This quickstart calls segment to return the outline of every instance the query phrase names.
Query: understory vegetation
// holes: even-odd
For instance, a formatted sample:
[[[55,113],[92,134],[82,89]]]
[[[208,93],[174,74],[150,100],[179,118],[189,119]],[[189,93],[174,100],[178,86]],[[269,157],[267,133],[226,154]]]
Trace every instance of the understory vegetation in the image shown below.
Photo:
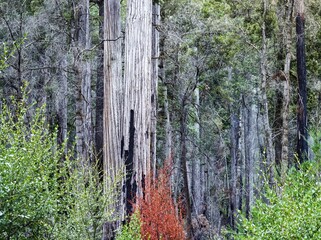
[[[71,152],[67,151],[65,143],[58,145],[56,131],[50,131],[44,112],[45,107],[35,109],[34,105],[28,104],[27,96],[20,100],[12,99],[10,105],[3,102],[0,111],[0,239],[101,239],[103,222],[111,220],[112,212],[106,211],[106,207],[113,203],[112,191],[104,191],[102,184],[99,180],[98,175],[92,167],[90,171],[85,166],[80,166],[72,156]]]
[[[300,164],[298,163],[296,167],[292,167],[287,174],[284,182],[279,181],[273,188],[266,186],[265,190],[255,202],[252,208],[250,217],[246,219],[245,215],[240,215],[238,221],[237,231],[227,236],[233,236],[234,239],[290,239],[321,239],[321,150],[321,144],[317,143],[311,146],[314,153],[314,158]],[[314,134],[316,139],[320,139],[320,134]]]

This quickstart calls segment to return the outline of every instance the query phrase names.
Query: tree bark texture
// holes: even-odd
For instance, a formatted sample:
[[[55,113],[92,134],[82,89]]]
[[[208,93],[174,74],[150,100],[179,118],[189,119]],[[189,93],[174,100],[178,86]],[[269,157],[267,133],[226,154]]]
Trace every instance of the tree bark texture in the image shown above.
[[[152,108],[151,116],[151,156],[153,175],[156,176],[157,159],[156,156],[156,133],[157,115],[158,89],[158,77],[159,73],[158,69],[159,55],[160,50],[159,49],[159,33],[157,27],[159,26],[160,16],[160,7],[158,3],[153,4],[152,29],[152,64],[151,93],[151,110]]]
[[[90,40],[89,17],[89,0],[80,0],[74,8],[75,28],[74,36],[75,42],[75,48],[74,55],[76,79],[77,90],[76,97],[76,148],[77,156],[80,160],[83,166],[88,165],[91,159],[92,135],[91,106],[91,68],[88,56],[86,56],[87,52],[90,48]]]
[[[282,134],[281,143],[282,147],[281,156],[281,178],[283,182],[283,180],[287,171],[288,167],[289,149],[288,151],[289,146],[289,142],[288,137],[289,131],[288,120],[290,100],[290,75],[291,59],[292,29],[293,4],[293,0],[290,0],[286,2],[285,10],[286,14],[285,30],[285,40],[284,38],[285,46],[285,54],[286,52],[284,67],[284,73],[282,77],[283,83],[283,95],[282,118]]]
[[[128,0],[127,5],[127,14],[125,36],[125,63],[124,84],[125,88],[124,111],[124,123],[123,134],[124,152],[123,157],[126,163],[127,173],[126,196],[131,197],[126,201],[131,201],[135,196],[143,196],[144,179],[146,175],[150,173],[151,167],[151,135],[151,114],[152,110],[151,103],[151,71],[152,67],[151,63],[152,57],[152,0]]]
[[[66,57],[63,57],[59,64],[59,66],[60,72],[58,81],[59,81],[57,98],[56,107],[57,111],[58,131],[58,144],[62,145],[65,141],[67,138],[67,111],[68,97],[67,92],[68,94],[68,88],[67,73],[65,70],[67,66],[67,61]],[[65,153],[67,153],[67,146],[66,144]]]
[[[245,209],[246,217],[249,218],[250,216],[250,211],[254,201],[254,191],[260,187],[258,178],[255,178],[255,174],[259,167],[257,159],[258,159],[259,153],[258,138],[257,140],[258,135],[256,125],[257,127],[257,111],[258,113],[257,105],[252,101],[255,99],[246,100],[245,104],[243,108],[244,114],[243,113],[244,121],[244,135],[245,141],[244,139],[245,149]]]
[[[122,66],[121,45],[121,29],[120,6],[120,0],[105,0],[104,3],[104,104],[103,119],[104,141],[103,151],[104,163],[104,171],[108,179],[105,180],[105,184],[107,189],[112,186],[107,185],[109,182],[114,183],[119,175],[124,171],[124,166],[125,162],[122,162],[121,156],[122,144],[121,138],[122,138],[123,92]],[[115,209],[118,214],[123,217],[125,209],[123,202],[122,193],[117,196]]]
[[[199,153],[200,133],[200,119],[199,114],[200,114],[199,110],[200,102],[200,92],[198,87],[196,87],[194,91],[194,95],[195,103],[194,101],[195,109],[195,117],[196,117],[194,125],[195,133],[195,141],[196,145],[194,148],[194,153],[193,151],[194,158],[192,162],[193,171],[192,178],[193,201],[193,205],[197,215],[201,214],[204,208],[203,197],[202,192],[203,194],[203,187],[201,183],[202,179],[201,180],[202,172],[201,157]],[[198,78],[198,76],[195,77]]]
[[[237,180],[238,182],[237,175],[238,162],[239,154],[238,155],[239,147],[239,120],[238,116],[234,113],[233,114],[232,112],[230,122],[231,120],[231,131],[230,135],[231,145],[230,151],[231,149],[231,163],[230,174],[231,178],[230,183],[230,224],[233,230],[234,228],[235,230],[235,222],[237,211]]]
[[[308,150],[308,146],[307,139],[308,141],[307,122],[307,87],[306,70],[305,47],[304,24],[305,26],[304,9],[304,0],[298,0],[297,9],[298,7],[298,13],[296,17],[297,50],[297,71],[299,87],[298,102],[297,125],[298,123],[297,144],[297,150],[298,158],[301,163],[307,159]]]
[[[172,131],[171,120],[171,116],[169,108],[168,89],[167,85],[166,84],[166,79],[164,57],[165,53],[164,50],[165,38],[161,36],[159,46],[160,51],[159,66],[159,74],[164,86],[163,89],[164,105],[164,109],[166,121],[165,126],[165,147],[164,149],[165,159],[168,159],[172,157],[172,147],[173,149],[172,142]]]
[[[183,190],[185,206],[186,214],[186,224],[187,238],[190,239],[192,238],[192,229],[191,208],[190,196],[189,185],[188,177],[187,160],[187,140],[186,142],[187,131],[186,126],[187,128],[187,116],[186,101],[185,96],[182,100],[181,107],[180,131],[181,137],[180,136],[181,151],[181,168],[183,179]]]
[[[103,128],[104,98],[104,46],[103,41],[98,48],[97,55],[97,72],[96,87],[96,91],[95,122],[95,146],[94,148],[96,164],[100,175],[100,178],[103,179],[103,153],[104,139]],[[99,10],[99,17],[103,20],[100,20],[99,25],[99,39],[101,42],[104,38],[104,1],[102,0],[97,2]]]

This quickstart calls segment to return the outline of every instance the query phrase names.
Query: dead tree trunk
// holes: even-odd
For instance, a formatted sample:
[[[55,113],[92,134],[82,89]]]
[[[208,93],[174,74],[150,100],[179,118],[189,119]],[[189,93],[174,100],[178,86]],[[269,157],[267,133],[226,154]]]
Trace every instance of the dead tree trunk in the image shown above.
[[[245,159],[245,209],[246,217],[249,218],[250,216],[250,211],[254,201],[254,192],[260,187],[258,178],[256,177],[257,175],[255,174],[259,167],[257,160],[259,156],[259,152],[257,128],[256,129],[257,123],[257,111],[258,113],[257,105],[254,101],[254,97],[249,99],[245,99],[244,107],[243,105],[244,129]]]
[[[301,163],[307,159],[308,153],[308,145],[307,141],[308,137],[307,126],[307,94],[306,71],[305,48],[304,23],[305,25],[304,8],[304,0],[297,0],[297,8],[298,12],[296,18],[296,23],[297,45],[297,71],[299,87],[298,102],[298,112],[297,116],[298,130],[297,136],[298,140],[297,145],[297,152],[299,160]]]
[[[98,48],[97,55],[97,69],[96,92],[96,106],[95,108],[96,112],[95,117],[96,115],[95,124],[95,160],[98,162],[96,163],[100,176],[100,178],[103,179],[103,149],[104,143],[103,136],[103,123],[104,101],[104,45],[102,41]],[[101,0],[97,2],[99,10],[99,15],[103,20],[104,14],[104,2],[105,1]],[[102,19],[99,23],[99,36],[101,42],[104,37],[104,24]]]

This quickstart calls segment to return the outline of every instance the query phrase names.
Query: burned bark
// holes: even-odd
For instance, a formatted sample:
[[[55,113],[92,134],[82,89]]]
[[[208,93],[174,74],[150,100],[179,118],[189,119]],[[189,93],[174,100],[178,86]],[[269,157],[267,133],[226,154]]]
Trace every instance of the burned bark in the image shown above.
[[[308,137],[307,126],[307,89],[306,70],[305,47],[305,40],[304,31],[305,21],[303,7],[303,1],[301,0],[298,4],[298,13],[296,19],[297,48],[297,69],[299,90],[298,95],[298,103],[297,122],[298,126],[297,141],[297,150],[298,158],[301,163],[307,159],[308,153],[308,145],[307,141]]]

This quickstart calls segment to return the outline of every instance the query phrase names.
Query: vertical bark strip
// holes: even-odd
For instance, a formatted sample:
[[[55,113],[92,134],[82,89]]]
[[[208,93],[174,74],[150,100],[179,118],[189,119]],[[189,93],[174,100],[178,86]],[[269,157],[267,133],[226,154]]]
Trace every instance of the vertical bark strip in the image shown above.
[[[204,207],[203,206],[203,202],[202,189],[203,187],[201,183],[202,170],[201,163],[201,157],[199,153],[200,133],[200,114],[199,110],[200,102],[200,92],[198,87],[196,87],[194,91],[195,107],[195,117],[196,117],[194,125],[195,133],[195,141],[197,145],[194,149],[194,159],[192,162],[193,171],[192,179],[192,183],[193,197],[194,201],[193,205],[195,209],[197,215],[201,214],[202,211]],[[198,83],[198,74],[196,74],[196,80]]]
[[[158,76],[159,42],[159,33],[157,27],[159,24],[160,10],[160,6],[156,3],[154,4],[153,5],[153,14],[152,21],[153,19],[152,34],[152,68],[151,99],[151,106],[152,110],[151,115],[151,156],[153,175],[156,176],[156,135],[157,113],[157,105],[158,99],[157,95],[158,85]]]
[[[86,56],[87,52],[90,48],[89,12],[89,0],[80,0],[75,8],[75,18],[76,24],[74,40],[75,38],[75,50],[74,54],[75,60],[75,68],[77,85],[76,102],[76,147],[77,155],[83,166],[88,165],[91,157],[90,155],[92,143],[91,101],[91,71],[90,62]]]
[[[57,101],[57,109],[58,129],[58,144],[62,145],[67,138],[67,106],[68,102],[67,91],[68,93],[67,73],[65,69],[67,66],[67,61],[66,57],[63,57],[60,63],[60,68],[59,85]],[[67,152],[67,147],[66,145],[65,152],[66,154]]]
[[[230,204],[230,224],[232,229],[235,229],[235,220],[237,212],[237,175],[238,159],[239,137],[239,120],[235,113],[233,113],[232,112],[230,122],[231,120],[231,131],[230,135],[231,143],[231,167],[230,172],[231,176],[230,185],[230,191],[231,195]]]
[[[124,84],[125,88],[124,111],[124,126],[123,130],[124,142],[124,152],[129,151],[131,146],[130,131],[130,118],[133,113],[134,121],[134,127],[135,131],[133,144],[133,166],[131,184],[133,189],[133,184],[137,186],[137,196],[143,196],[143,179],[151,171],[151,157],[150,152],[151,139],[150,135],[151,131],[151,71],[152,67],[151,63],[152,57],[152,0],[127,0],[127,14],[125,36],[125,63]],[[127,186],[127,192],[129,190]]]
[[[298,13],[296,19],[297,48],[297,70],[299,86],[298,105],[297,124],[298,122],[298,135],[297,150],[298,158],[301,163],[307,158],[308,150],[308,146],[307,139],[308,135],[307,130],[307,92],[306,71],[305,48],[304,25],[305,21],[304,16],[304,9],[303,0],[299,0],[298,3]]]
[[[257,170],[259,170],[259,165],[257,160],[259,155],[258,136],[257,127],[257,118],[258,108],[256,103],[254,102],[255,98],[245,99],[244,107],[244,135],[245,141],[244,139],[245,149],[244,153],[245,159],[245,209],[246,217],[249,218],[252,205],[254,201],[254,192],[261,187],[258,179]],[[255,92],[252,93],[255,95]]]
[[[181,169],[183,176],[183,191],[185,203],[186,215],[186,224],[187,238],[191,240],[192,234],[191,210],[190,196],[189,189],[187,163],[187,149],[186,142],[187,128],[186,130],[187,122],[187,118],[186,99],[184,95],[181,105],[181,111],[180,128],[181,140],[180,138],[181,146]]]
[[[286,53],[284,65],[284,72],[282,73],[283,85],[283,95],[282,118],[282,132],[281,143],[282,147],[281,154],[281,178],[283,182],[283,180],[287,171],[288,166],[289,150],[288,151],[289,146],[288,133],[289,135],[288,118],[289,114],[290,96],[290,85],[289,85],[291,61],[292,30],[293,8],[293,0],[289,0],[286,2],[285,11],[286,14],[285,19],[286,19],[285,26],[285,35],[284,39],[285,45],[285,51]]]
[[[95,152],[97,160],[97,165],[101,179],[103,176],[103,150],[104,142],[103,129],[104,95],[104,50],[104,44],[101,44],[98,49],[97,54],[97,70],[96,93],[96,117],[95,122],[96,120],[95,127]],[[99,9],[99,15],[102,19],[104,16],[104,1],[102,0],[97,2]],[[99,21],[99,37],[101,41],[104,37],[104,25],[103,21]]]
[[[129,148],[125,151],[126,179],[126,186],[127,190],[126,195],[126,214],[129,215],[133,213],[133,209],[132,204],[134,203],[136,194],[137,185],[135,173],[134,171],[133,173],[134,150],[135,142],[135,123],[134,112],[132,109],[130,112],[129,139]]]
[[[104,140],[104,149],[103,153],[104,157],[104,171],[106,175],[111,181],[111,183],[115,182],[117,175],[122,173],[124,162],[121,161],[121,150],[122,128],[121,122],[122,110],[123,87],[122,72],[121,43],[121,29],[120,6],[120,0],[105,0],[104,3],[104,107],[103,118]],[[115,206],[118,214],[123,217],[124,215],[124,208],[122,199],[122,195],[119,195]],[[106,187],[109,188],[108,182],[106,178],[105,183]]]

